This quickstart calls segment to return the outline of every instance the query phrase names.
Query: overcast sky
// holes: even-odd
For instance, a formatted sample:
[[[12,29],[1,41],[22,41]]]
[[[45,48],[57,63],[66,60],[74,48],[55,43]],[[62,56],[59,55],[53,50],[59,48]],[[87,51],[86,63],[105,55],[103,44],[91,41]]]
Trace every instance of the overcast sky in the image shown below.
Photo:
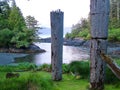
[[[26,16],[30,15],[35,17],[36,19],[37,20],[38,20],[41,25],[44,26],[50,27],[50,12],[55,10],[60,9],[64,12],[64,26],[67,27],[71,27],[72,25],[77,23],[80,19],[80,18],[84,17],[88,17],[89,12],[90,0],[28,0],[30,1],[26,0],[16,0],[16,3],[17,5],[21,10],[24,16]]]

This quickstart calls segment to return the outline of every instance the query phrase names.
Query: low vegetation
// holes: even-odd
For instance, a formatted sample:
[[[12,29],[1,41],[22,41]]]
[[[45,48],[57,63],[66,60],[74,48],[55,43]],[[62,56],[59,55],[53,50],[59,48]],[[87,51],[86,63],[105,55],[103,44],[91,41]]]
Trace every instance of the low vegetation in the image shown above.
[[[62,69],[63,67],[63,80],[58,82],[59,81],[52,81],[51,76],[51,65],[45,64],[44,64],[40,66],[36,66],[35,64],[29,63],[21,63],[17,65],[8,65],[0,66],[0,72],[1,70],[0,79],[0,83],[1,90],[36,90],[66,90],[66,88],[69,90],[88,90],[89,84],[89,61],[74,61],[69,64],[63,64]],[[119,90],[120,88],[119,84],[120,84],[119,80],[116,78],[109,68],[106,68],[106,73],[105,86],[105,90]],[[119,60],[115,61],[120,65],[120,61]],[[9,77],[7,76],[10,75]]]
[[[109,34],[108,40],[114,42],[114,41],[119,42],[120,42],[120,28],[116,28],[118,29],[111,29],[110,28],[109,33],[108,36]]]

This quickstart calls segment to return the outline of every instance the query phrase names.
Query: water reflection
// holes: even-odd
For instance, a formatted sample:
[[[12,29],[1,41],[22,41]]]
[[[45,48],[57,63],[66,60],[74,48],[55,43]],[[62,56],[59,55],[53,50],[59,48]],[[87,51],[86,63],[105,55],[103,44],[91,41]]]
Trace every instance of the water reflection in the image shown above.
[[[36,64],[37,65],[44,64],[45,63],[50,64],[51,62],[51,44],[49,43],[37,43],[35,44],[41,47],[41,48],[46,50],[46,52],[44,53],[36,54],[32,54],[27,56],[23,58],[24,57],[20,58],[18,58],[17,57],[16,62],[24,62],[22,61],[32,62]],[[89,58],[88,51],[90,51],[86,49],[88,48],[79,47],[69,46],[63,46],[63,63],[69,63],[74,60],[85,60]]]
[[[7,62],[7,64],[11,63],[26,62],[31,62],[37,64],[35,65],[40,65],[45,63],[50,64],[51,62],[51,44],[49,43],[37,43],[35,44],[41,47],[41,48],[46,50],[46,51],[45,53],[33,54],[25,55],[27,54],[5,54],[7,53],[3,54],[0,54],[0,64],[2,61],[2,64],[6,64]],[[89,50],[87,48],[81,47],[67,46],[63,46],[63,63],[69,63],[74,60],[85,60],[89,58]]]
[[[65,63],[69,63],[74,60],[85,60],[89,58],[89,54],[88,56],[89,51],[88,53],[89,50],[86,49],[88,48],[80,47],[68,46],[64,46],[63,49],[63,56]]]
[[[28,55],[29,54],[22,54],[10,53],[0,53],[0,65],[4,65],[8,64],[13,63],[15,62],[15,58],[19,58],[17,57],[21,58],[19,57],[24,57]]]

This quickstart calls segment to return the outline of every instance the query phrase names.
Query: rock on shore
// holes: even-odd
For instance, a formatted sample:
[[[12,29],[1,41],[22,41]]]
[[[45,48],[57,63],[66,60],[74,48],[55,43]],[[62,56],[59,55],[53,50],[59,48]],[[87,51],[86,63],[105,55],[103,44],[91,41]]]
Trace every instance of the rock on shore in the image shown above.
[[[22,49],[24,48],[17,49],[19,48],[0,48],[0,52],[1,52],[4,53],[2,52],[7,53],[42,53],[46,51],[43,49],[42,49],[36,45],[34,44],[32,44],[27,48]]]

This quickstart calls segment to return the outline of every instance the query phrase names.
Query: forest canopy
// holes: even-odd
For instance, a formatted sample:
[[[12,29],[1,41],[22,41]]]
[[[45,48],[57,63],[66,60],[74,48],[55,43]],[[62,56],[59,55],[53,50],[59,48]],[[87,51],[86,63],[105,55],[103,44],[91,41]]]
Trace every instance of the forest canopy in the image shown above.
[[[9,0],[0,0],[0,38],[1,36],[0,41],[1,42],[3,43],[0,43],[0,47],[10,48],[11,47],[16,48],[20,48],[24,47],[25,48],[29,46],[29,45],[33,43],[33,42],[36,38],[36,31],[37,21],[34,17],[30,16],[29,17],[30,20],[28,22],[28,20],[26,21],[22,14],[21,10],[16,5],[16,4],[15,0],[12,0],[12,2],[9,2]],[[28,23],[31,23],[32,26],[29,25],[29,27],[28,27]],[[30,21],[32,18],[32,22]],[[27,16],[26,18],[28,18]],[[31,27],[33,28],[30,28]]]
[[[108,35],[108,39],[109,41],[120,42],[120,0],[110,0],[110,7],[109,22],[109,26]],[[75,38],[80,38],[87,39],[87,40],[91,38],[90,33],[90,16],[87,18],[81,18],[79,22],[76,24],[72,26],[72,31],[73,32],[69,33],[66,34],[66,38],[74,39]]]

